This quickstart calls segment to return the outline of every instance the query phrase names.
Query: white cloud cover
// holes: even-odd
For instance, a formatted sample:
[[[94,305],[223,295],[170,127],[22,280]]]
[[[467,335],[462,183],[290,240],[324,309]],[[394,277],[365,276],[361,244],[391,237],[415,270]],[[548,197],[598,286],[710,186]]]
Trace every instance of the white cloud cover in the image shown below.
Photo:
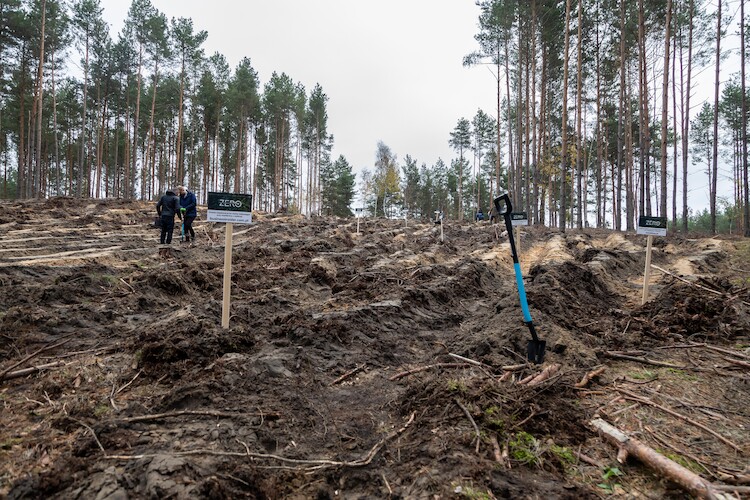
[[[207,55],[217,52],[224,54],[233,68],[244,57],[249,57],[263,87],[273,72],[284,72],[309,91],[319,82],[328,97],[329,130],[334,136],[333,158],[344,155],[357,171],[373,167],[377,142],[383,140],[401,160],[408,154],[420,163],[434,164],[440,156],[447,164],[454,155],[448,144],[449,134],[461,117],[471,119],[479,108],[494,116],[496,80],[486,67],[463,68],[463,57],[477,48],[475,40],[479,11],[473,0],[392,0],[366,1],[338,0],[277,0],[240,2],[231,0],[152,0],[153,5],[169,18],[193,18],[195,30],[207,30],[208,38],[203,46]],[[128,0],[101,0],[105,20],[111,25],[113,37],[120,31],[130,5]]]

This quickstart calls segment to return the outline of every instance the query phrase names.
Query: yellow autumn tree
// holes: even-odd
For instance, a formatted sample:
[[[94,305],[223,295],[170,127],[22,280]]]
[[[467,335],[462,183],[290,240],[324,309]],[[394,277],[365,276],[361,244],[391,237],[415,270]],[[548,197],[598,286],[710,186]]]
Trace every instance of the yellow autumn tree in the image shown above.
[[[376,216],[387,215],[394,215],[394,213],[401,202],[401,197],[400,178],[396,156],[387,145],[380,141],[377,146],[375,166],[375,171],[372,179],[376,196],[376,207],[375,212]]]

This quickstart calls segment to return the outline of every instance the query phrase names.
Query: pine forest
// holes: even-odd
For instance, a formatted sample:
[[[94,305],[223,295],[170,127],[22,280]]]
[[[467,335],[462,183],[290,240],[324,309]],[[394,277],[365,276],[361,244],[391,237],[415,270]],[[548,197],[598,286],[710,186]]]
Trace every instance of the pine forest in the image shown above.
[[[0,0],[0,197],[10,199],[60,196],[154,200],[168,187],[188,184],[203,203],[209,190],[252,193],[255,210],[351,216],[355,204],[376,215],[429,218],[439,209],[449,218],[471,220],[477,210],[489,210],[493,196],[507,191],[533,223],[561,228],[603,227],[632,231],[640,215],[667,217],[673,230],[686,232],[697,224],[710,233],[729,232],[750,236],[750,213],[747,152],[745,50],[747,34],[745,0],[480,0],[474,47],[456,66],[488,66],[496,80],[496,109],[468,110],[444,136],[455,155],[428,165],[404,151],[397,154],[383,141],[373,145],[375,154],[371,165],[351,165],[344,156],[331,157],[335,131],[328,128],[328,96],[318,83],[309,89],[279,68],[262,82],[249,54],[232,68],[222,53],[207,54],[204,47],[209,34],[190,18],[168,18],[147,0],[133,0],[120,33],[110,34],[99,0]],[[698,214],[689,206],[690,195],[697,190],[706,192],[710,207]],[[731,182],[731,194],[720,191],[721,180]]]

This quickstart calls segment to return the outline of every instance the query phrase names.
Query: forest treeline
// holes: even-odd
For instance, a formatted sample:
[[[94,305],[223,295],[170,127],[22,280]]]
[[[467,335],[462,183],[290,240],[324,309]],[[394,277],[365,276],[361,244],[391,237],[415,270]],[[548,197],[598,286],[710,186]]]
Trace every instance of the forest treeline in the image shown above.
[[[446,138],[456,155],[428,166],[407,154],[401,160],[385,143],[377,143],[373,165],[359,165],[362,203],[377,215],[429,217],[438,209],[451,218],[471,218],[477,209],[489,210],[492,196],[506,190],[533,222],[562,228],[592,226],[632,231],[640,214],[667,217],[673,228],[688,230],[690,192],[708,190],[708,230],[717,231],[717,220],[729,214],[731,230],[750,236],[746,118],[745,49],[738,52],[740,63],[727,71],[728,37],[737,37],[746,46],[745,0],[509,0],[480,0],[475,50],[456,64],[488,66],[497,80],[497,108],[459,119]],[[333,134],[328,129],[327,96],[319,84],[309,90],[285,73],[273,73],[263,86],[248,57],[232,69],[222,54],[205,55],[203,46],[208,34],[195,28],[191,18],[168,18],[147,0],[133,0],[120,33],[113,40],[98,0],[0,0],[0,147],[3,197],[79,196],[152,199],[166,187],[186,183],[204,200],[208,191],[252,192],[256,209],[349,215],[356,189],[353,168],[343,156],[332,159]],[[711,80],[711,99],[695,103],[696,90]],[[719,179],[731,180],[732,196],[719,196]],[[705,178],[699,187],[687,185],[697,171]]]

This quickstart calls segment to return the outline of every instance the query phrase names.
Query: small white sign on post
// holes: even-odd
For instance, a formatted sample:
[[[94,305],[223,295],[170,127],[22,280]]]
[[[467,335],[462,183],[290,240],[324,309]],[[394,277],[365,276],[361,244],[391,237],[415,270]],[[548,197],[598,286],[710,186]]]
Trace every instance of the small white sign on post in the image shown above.
[[[355,209],[355,213],[357,220],[357,234],[359,234],[360,230],[360,218],[364,212],[364,208],[362,207],[356,207]]]
[[[510,216],[511,218],[511,222],[513,226],[528,226],[529,222],[527,212],[511,212]]]
[[[520,255],[521,248],[520,243],[520,227],[529,225],[528,215],[527,212],[511,212],[510,214],[511,222],[512,226],[517,228],[514,232],[516,249],[518,255]]]
[[[640,216],[638,221],[637,234],[647,235],[646,261],[645,266],[643,291],[642,300],[642,305],[644,305],[648,299],[652,248],[653,236],[660,236],[665,237],[667,234],[667,217],[662,217]]]
[[[212,222],[222,222],[226,223],[223,286],[222,317],[222,328],[227,329],[229,326],[231,294],[231,273],[232,257],[233,223],[250,224],[252,220],[252,195],[218,192],[208,192],[208,200],[207,221]]]

